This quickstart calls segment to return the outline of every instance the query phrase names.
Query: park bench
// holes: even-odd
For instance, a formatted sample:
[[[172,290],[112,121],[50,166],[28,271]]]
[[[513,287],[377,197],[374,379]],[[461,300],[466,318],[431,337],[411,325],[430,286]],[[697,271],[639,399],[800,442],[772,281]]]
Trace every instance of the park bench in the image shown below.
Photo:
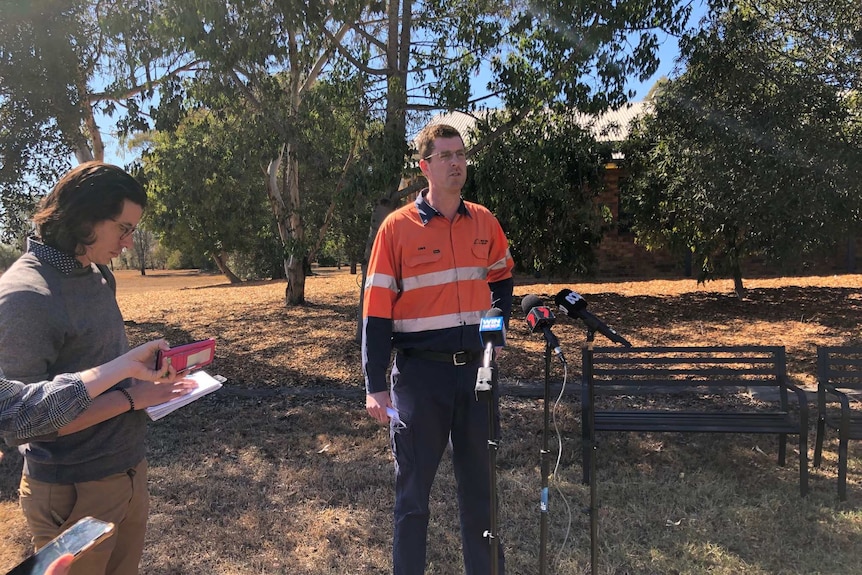
[[[822,446],[827,427],[837,430],[839,437],[838,462],[838,489],[839,499],[846,500],[846,487],[848,444],[849,439],[862,439],[862,408],[858,407],[859,395],[862,390],[862,347],[836,346],[825,346],[817,348],[818,410],[818,418],[813,464],[816,468],[821,464]]]
[[[590,482],[590,452],[596,448],[595,437],[597,432],[678,432],[776,434],[779,440],[778,464],[785,465],[787,435],[797,435],[799,439],[799,474],[801,495],[806,495],[808,488],[807,453],[808,407],[805,392],[787,381],[785,349],[777,346],[668,347],[585,347],[583,355],[582,417],[583,455],[583,482]],[[797,415],[790,411],[789,392],[794,392],[798,406]]]

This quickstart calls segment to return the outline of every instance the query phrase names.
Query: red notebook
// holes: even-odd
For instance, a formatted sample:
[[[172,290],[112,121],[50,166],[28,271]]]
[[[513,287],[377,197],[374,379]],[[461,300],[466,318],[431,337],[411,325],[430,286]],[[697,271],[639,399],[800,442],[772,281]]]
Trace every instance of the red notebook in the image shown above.
[[[156,364],[158,371],[166,370],[168,365],[172,365],[178,372],[186,370],[195,370],[200,368],[213,362],[214,356],[215,340],[212,338],[207,339],[173,347],[168,350],[161,350],[157,353]]]

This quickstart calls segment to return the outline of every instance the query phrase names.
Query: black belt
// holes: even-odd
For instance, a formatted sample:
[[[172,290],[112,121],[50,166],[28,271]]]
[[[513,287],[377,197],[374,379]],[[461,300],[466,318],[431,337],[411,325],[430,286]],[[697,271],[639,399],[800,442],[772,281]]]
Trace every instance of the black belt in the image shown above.
[[[407,357],[423,359],[447,363],[457,366],[462,366],[482,358],[483,351],[460,351],[453,353],[448,353],[414,349],[404,349],[399,352]]]

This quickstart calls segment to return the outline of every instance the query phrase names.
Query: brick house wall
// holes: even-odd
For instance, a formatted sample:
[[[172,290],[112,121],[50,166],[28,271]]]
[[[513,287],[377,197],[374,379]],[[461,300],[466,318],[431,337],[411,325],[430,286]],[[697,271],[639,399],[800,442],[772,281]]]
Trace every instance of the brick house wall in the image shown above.
[[[604,187],[596,199],[596,203],[608,207],[614,219],[596,249],[598,263],[596,276],[603,279],[620,278],[640,279],[670,277],[686,277],[685,263],[682,258],[672,255],[667,250],[650,251],[635,243],[634,233],[619,229],[620,193],[620,181],[627,176],[624,164],[615,162],[605,165]],[[813,256],[801,261],[794,269],[784,273],[827,275],[832,274],[855,273],[862,270],[862,236],[839,242],[831,252],[818,257]],[[752,257],[743,262],[743,277],[765,277],[779,275],[783,272],[758,257]],[[696,277],[698,270],[694,270],[691,277]]]
[[[598,262],[597,275],[603,278],[635,278],[684,276],[684,261],[664,250],[656,251],[648,251],[643,246],[636,244],[633,233],[619,229],[620,193],[620,180],[626,176],[625,168],[616,162],[605,165],[604,180],[604,187],[597,197],[596,202],[609,208],[613,218],[611,225],[606,229],[600,244],[595,248]]]

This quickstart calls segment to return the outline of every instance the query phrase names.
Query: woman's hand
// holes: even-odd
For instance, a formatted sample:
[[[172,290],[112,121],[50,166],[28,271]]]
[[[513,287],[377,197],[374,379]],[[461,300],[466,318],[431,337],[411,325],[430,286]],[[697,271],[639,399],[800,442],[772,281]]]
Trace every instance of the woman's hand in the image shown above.
[[[159,350],[165,351],[171,348],[165,339],[157,339],[141,345],[129,351],[118,359],[122,361],[124,369],[128,369],[130,376],[140,380],[157,381],[164,383],[171,383],[181,380],[185,374],[178,374],[173,366],[168,365],[166,369],[160,371],[156,371],[156,357]]]
[[[160,404],[175,398],[188,394],[197,387],[197,383],[189,379],[177,379],[173,381],[164,381],[156,382],[140,379],[125,390],[132,396],[136,410],[141,409]],[[173,376],[176,377],[175,371]]]

